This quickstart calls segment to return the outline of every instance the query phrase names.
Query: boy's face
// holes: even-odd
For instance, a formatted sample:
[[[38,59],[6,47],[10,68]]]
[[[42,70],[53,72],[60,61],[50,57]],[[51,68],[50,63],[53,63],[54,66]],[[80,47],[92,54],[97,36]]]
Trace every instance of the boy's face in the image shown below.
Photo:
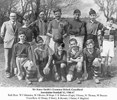
[[[88,43],[86,47],[88,48],[86,49],[91,49],[95,46],[94,45],[93,43],[89,43],[89,45]]]
[[[75,13],[74,15],[74,19],[79,19],[80,15],[80,13]]]
[[[95,20],[96,18],[96,14],[92,14],[89,16],[91,20]]]
[[[40,12],[39,17],[39,18],[44,19],[45,17],[45,13],[44,12]]]
[[[58,47],[58,51],[63,51],[63,47],[61,45],[59,46]]]
[[[110,26],[112,26],[113,22],[113,20],[110,20],[106,23]]]
[[[20,42],[21,41],[25,41],[26,39],[26,38],[25,34],[23,34],[19,35]]]
[[[24,21],[23,19],[23,23],[26,25],[27,25],[31,22],[30,21],[29,19],[25,19]]]
[[[56,19],[60,19],[61,17],[61,12],[59,11],[57,12],[55,12],[54,15]]]
[[[71,41],[70,43],[70,47],[77,46],[77,43],[75,41]]]

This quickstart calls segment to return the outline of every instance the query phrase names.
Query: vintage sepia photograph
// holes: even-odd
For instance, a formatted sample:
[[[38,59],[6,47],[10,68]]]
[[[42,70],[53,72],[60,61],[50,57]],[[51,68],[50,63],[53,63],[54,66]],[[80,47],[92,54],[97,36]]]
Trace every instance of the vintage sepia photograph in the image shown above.
[[[57,88],[62,87],[87,88],[117,88],[117,0],[0,0],[0,87],[23,87],[35,87],[40,88],[45,87]]]

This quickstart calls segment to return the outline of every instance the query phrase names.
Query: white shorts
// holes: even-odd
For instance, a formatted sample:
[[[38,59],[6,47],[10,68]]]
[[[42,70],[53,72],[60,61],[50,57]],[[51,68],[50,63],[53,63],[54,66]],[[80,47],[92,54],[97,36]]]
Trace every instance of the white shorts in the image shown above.
[[[102,57],[105,56],[103,57],[109,56],[110,57],[114,57],[114,41],[110,41],[104,40],[103,42],[103,46],[101,55]]]
[[[53,38],[50,38],[49,46],[54,52],[54,47],[55,41],[54,43]]]
[[[78,46],[82,49],[83,49],[84,37],[85,36],[77,36],[77,37],[73,35],[72,36],[71,34],[70,39],[75,38],[77,40]]]

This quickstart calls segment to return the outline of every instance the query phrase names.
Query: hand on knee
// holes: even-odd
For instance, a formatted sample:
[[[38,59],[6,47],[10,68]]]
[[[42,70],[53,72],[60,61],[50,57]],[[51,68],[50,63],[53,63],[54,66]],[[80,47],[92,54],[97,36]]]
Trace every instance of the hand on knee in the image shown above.
[[[73,78],[73,75],[72,74],[68,74],[67,77],[66,77],[68,82],[71,82]]]
[[[65,63],[61,63],[60,67],[63,68],[67,67],[66,66],[66,64]]]

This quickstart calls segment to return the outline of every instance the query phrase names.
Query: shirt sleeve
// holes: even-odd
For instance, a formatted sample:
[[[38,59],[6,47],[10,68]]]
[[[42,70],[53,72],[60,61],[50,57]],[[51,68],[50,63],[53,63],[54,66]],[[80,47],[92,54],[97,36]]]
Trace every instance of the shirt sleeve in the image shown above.
[[[100,51],[97,47],[96,54],[97,54],[97,58],[101,58]]]
[[[39,58],[36,48],[34,51],[34,56],[36,65],[39,65]]]
[[[0,34],[2,38],[4,37],[6,29],[6,26],[4,22],[1,28],[1,34]]]
[[[47,47],[48,51],[48,55],[52,55],[51,56],[55,53],[54,52],[48,45]]]
[[[87,57],[86,56],[86,48],[84,48],[83,51],[83,57],[86,62]]]
[[[51,33],[52,35],[52,21],[50,21],[48,26],[47,33]]]
[[[103,24],[99,23],[98,28],[98,30],[102,30],[104,26]]]
[[[86,31],[85,23],[83,22],[82,21],[82,26],[80,31],[80,35],[85,35]]]

